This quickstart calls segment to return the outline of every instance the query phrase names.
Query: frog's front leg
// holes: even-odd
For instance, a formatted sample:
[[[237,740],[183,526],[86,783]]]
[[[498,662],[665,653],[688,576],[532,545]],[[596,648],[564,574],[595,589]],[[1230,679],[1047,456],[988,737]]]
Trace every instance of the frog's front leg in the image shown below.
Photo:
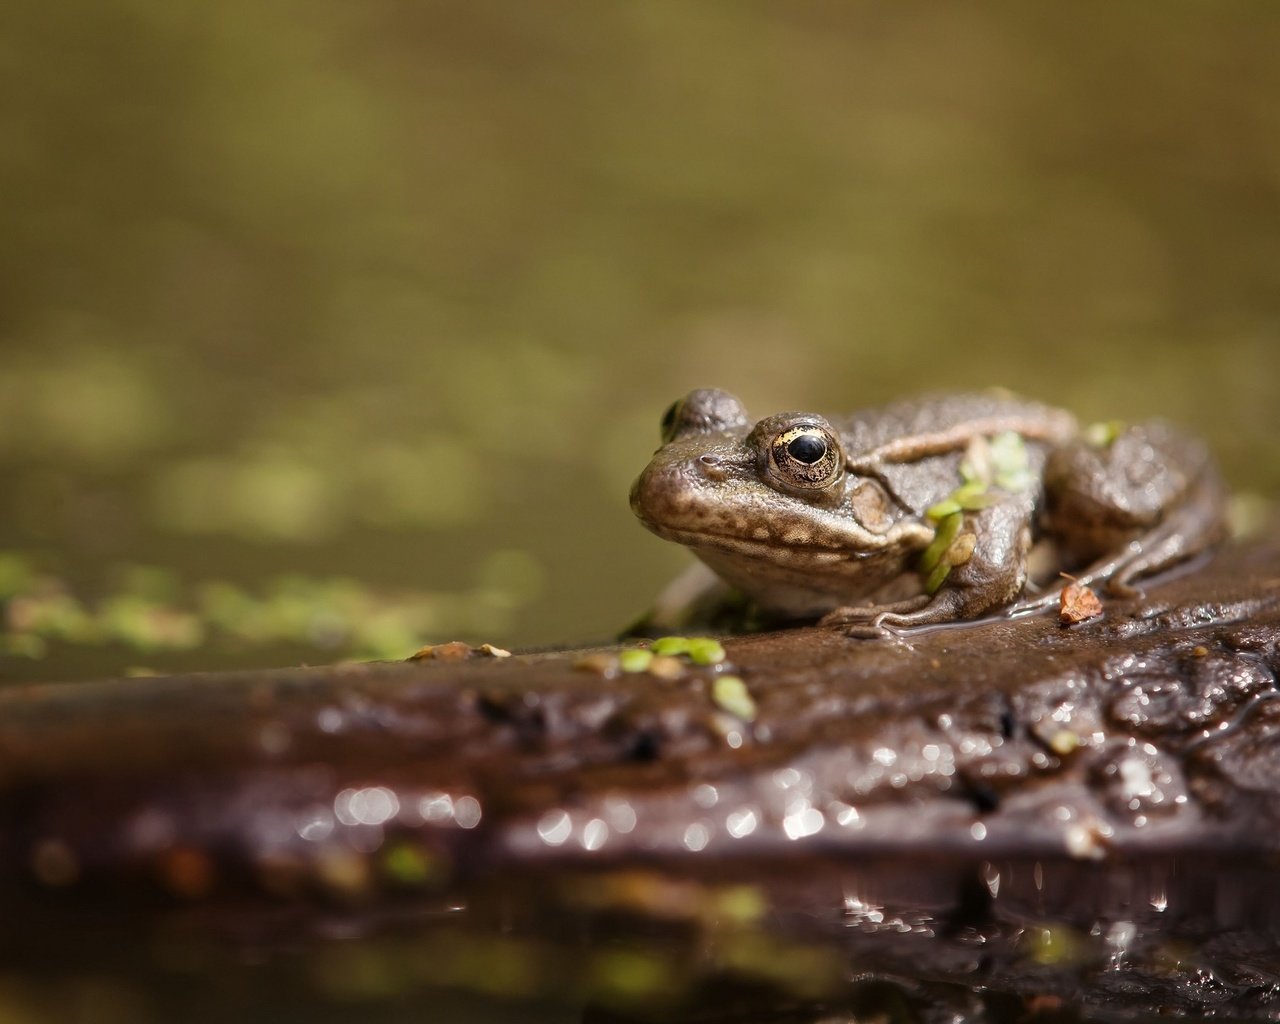
[[[906,629],[978,617],[993,608],[1009,603],[1022,591],[1026,578],[1035,498],[1029,493],[1007,494],[991,492],[992,503],[981,509],[954,512],[940,521],[934,542],[922,553],[920,566],[926,592],[914,599],[893,605],[840,609],[825,616],[823,623],[847,625],[847,635],[858,637],[877,637],[893,629]]]

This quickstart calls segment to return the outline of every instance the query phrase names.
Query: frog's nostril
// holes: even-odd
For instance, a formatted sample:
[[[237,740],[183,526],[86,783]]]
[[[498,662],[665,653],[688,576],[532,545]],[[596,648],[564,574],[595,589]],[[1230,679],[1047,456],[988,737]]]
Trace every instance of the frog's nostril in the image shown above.
[[[698,457],[698,467],[706,477],[715,480],[725,479],[726,473],[722,460],[719,456],[711,454],[703,454]]]

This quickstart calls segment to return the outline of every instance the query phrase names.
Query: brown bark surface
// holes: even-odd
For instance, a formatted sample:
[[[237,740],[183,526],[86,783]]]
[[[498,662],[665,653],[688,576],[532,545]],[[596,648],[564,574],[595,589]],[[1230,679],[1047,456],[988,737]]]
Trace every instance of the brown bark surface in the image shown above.
[[[76,972],[109,964],[128,977],[181,975],[157,949],[204,952],[185,979],[210,977],[252,948],[299,999],[351,975],[350,956],[374,957],[389,982],[345,996],[378,1001],[424,991],[513,999],[610,1020],[703,1013],[706,1020],[801,1020],[835,1010],[1006,1019],[1044,1010],[1129,1018],[1164,1011],[1269,1019],[1280,1005],[1280,883],[1275,868],[1280,847],[1280,544],[1268,540],[1234,547],[1131,600],[1105,600],[1103,616],[1066,628],[1053,616],[991,621],[867,642],[815,627],[726,640],[726,664],[684,667],[678,677],[599,672],[604,660],[566,652],[17,688],[0,694],[0,856],[5,902],[0,949],[24,970]],[[756,707],[750,722],[716,704],[716,677],[739,675]]]

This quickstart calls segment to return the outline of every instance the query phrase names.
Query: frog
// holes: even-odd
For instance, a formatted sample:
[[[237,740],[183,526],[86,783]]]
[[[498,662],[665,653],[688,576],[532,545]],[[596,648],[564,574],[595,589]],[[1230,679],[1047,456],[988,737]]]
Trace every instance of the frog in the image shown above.
[[[854,636],[875,637],[978,619],[995,613],[1024,614],[1055,604],[1066,578],[1116,597],[1134,596],[1138,582],[1211,550],[1225,535],[1226,491],[1206,445],[1162,421],[1082,425],[1069,411],[1001,390],[923,396],[833,418],[809,412],[781,412],[753,422],[737,397],[718,389],[702,387],[670,405],[661,422],[661,444],[630,490],[630,507],[649,531],[687,547],[710,572],[769,622],[817,620]]]

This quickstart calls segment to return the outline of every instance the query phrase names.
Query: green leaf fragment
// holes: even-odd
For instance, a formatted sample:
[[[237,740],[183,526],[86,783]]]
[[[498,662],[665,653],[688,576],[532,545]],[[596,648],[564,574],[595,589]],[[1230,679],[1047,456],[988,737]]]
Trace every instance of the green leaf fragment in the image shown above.
[[[996,484],[1006,491],[1017,493],[1028,490],[1032,487],[1035,479],[1030,470],[1028,469],[998,474],[996,478]]]
[[[938,591],[950,573],[952,566],[947,561],[940,561],[929,573],[924,584],[925,592],[931,595]]]
[[[654,655],[651,650],[640,648],[632,648],[618,652],[618,666],[623,672],[632,673],[638,673],[646,671],[652,662]]]
[[[723,710],[745,721],[752,721],[756,717],[757,708],[742,679],[734,675],[723,675],[716,678],[712,686],[712,698],[715,704]]]
[[[1025,469],[1028,465],[1028,457],[1024,439],[1015,431],[1004,431],[992,438],[990,445],[990,452],[993,468],[998,472],[1016,469]]]
[[[382,866],[387,876],[402,885],[422,885],[442,875],[441,866],[436,858],[410,843],[405,842],[396,844],[387,849],[382,858]]]
[[[689,653],[690,639],[683,636],[666,636],[656,639],[651,643],[650,648],[655,655],[670,656],[676,656]]]
[[[920,559],[920,565],[921,571],[928,573],[934,570],[941,560],[943,554],[955,538],[959,531],[963,521],[963,516],[958,510],[941,521],[933,540],[923,552]]]
[[[927,509],[926,514],[927,518],[937,523],[962,510],[962,506],[953,494],[947,497]]]
[[[750,923],[759,921],[768,909],[767,901],[759,888],[749,885],[742,885],[728,888],[719,892],[715,901],[715,908],[721,917],[740,924]]]
[[[25,557],[15,552],[0,552],[0,600],[7,599],[21,593],[29,587],[35,575],[33,568]]]
[[[988,492],[989,485],[983,480],[970,480],[958,487],[945,498],[932,506],[926,512],[926,517],[935,522],[939,522],[961,511],[974,511],[983,509],[995,503],[997,499]]]
[[[613,949],[597,953],[590,964],[593,987],[603,990],[605,997],[626,1003],[645,998],[662,991],[671,985],[671,970],[669,965],[646,953],[627,949]]]
[[[993,437],[989,448],[995,484],[1008,491],[1020,491],[1029,488],[1033,482],[1028,454],[1025,442],[1021,435],[1013,431],[1005,431]]]
[[[726,659],[726,653],[722,645],[716,639],[701,637],[699,638],[691,638],[688,642],[688,656],[694,664],[707,666],[720,663]]]
[[[988,493],[988,485],[981,482],[974,482],[960,486],[951,496],[961,510],[979,510],[987,507],[995,502],[996,498]]]
[[[1127,428],[1126,424],[1121,419],[1091,423],[1084,430],[1082,435],[1085,442],[1092,447],[1100,449],[1109,447]]]

